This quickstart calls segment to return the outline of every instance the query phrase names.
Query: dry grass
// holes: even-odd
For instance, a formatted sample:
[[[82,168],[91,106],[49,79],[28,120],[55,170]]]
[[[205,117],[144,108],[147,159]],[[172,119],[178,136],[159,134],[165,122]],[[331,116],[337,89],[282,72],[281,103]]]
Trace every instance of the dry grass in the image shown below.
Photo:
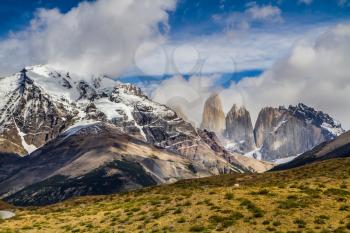
[[[350,159],[337,159],[287,171],[261,174],[227,175],[195,180],[186,180],[176,184],[150,188],[116,195],[75,198],[59,204],[43,207],[14,208],[17,218],[0,222],[0,232],[170,232],[274,232],[350,232]],[[238,183],[239,187],[234,186]]]

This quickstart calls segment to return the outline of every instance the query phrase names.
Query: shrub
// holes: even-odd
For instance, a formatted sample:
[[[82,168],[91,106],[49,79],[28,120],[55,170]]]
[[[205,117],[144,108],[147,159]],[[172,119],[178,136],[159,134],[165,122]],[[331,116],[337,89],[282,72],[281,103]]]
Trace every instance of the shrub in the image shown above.
[[[300,219],[296,219],[295,218],[294,223],[298,225],[298,228],[305,228],[306,226],[306,222],[304,220]]]
[[[317,216],[314,221],[315,224],[325,224],[326,222],[327,219],[328,221],[329,217],[324,215],[319,215],[321,216]]]
[[[350,192],[346,190],[342,189],[330,188],[331,189],[326,189],[328,190],[324,191],[324,194],[328,195],[332,195],[337,196],[346,197],[350,195]]]
[[[266,189],[262,189],[256,192],[251,192],[252,195],[269,195],[270,193],[270,191]]]
[[[206,228],[203,226],[195,225],[197,226],[194,226],[190,227],[189,231],[192,232],[201,232],[205,230]]]
[[[233,193],[230,192],[225,194],[225,199],[230,200],[232,200],[234,197]]]
[[[270,224],[270,220],[265,220],[261,223],[264,225],[269,225]]]
[[[177,214],[183,213],[182,212],[182,210],[180,208],[178,208],[172,213]]]
[[[282,209],[302,208],[306,207],[308,204],[307,200],[305,199],[298,199],[298,197],[293,195],[287,197],[287,200],[278,202],[280,203],[278,207]]]
[[[340,206],[339,210],[342,211],[349,211],[350,210],[350,206],[348,205],[344,205]]]
[[[350,230],[350,222],[348,223],[347,223],[345,227]]]
[[[269,226],[266,228],[266,230],[272,232],[277,230],[273,227]]]
[[[339,227],[337,228],[332,232],[337,233],[346,233],[347,232],[345,227]]]
[[[273,226],[280,226],[281,224],[281,222],[279,221],[274,221],[273,224]]]
[[[306,186],[302,186],[298,188],[302,191],[300,192],[302,192],[314,198],[318,198],[321,196],[319,195],[321,191],[320,189],[313,189]]]
[[[242,199],[240,204],[241,206],[245,206],[248,210],[252,212],[254,217],[259,218],[259,217],[263,217],[264,213],[263,210],[258,207],[252,202],[251,201],[246,199]]]
[[[222,226],[222,227],[226,228],[235,224],[236,221],[244,217],[243,214],[242,214],[238,212],[233,212],[228,216],[226,216],[214,215],[209,218],[209,221],[213,224],[218,225],[216,224],[221,224]]]

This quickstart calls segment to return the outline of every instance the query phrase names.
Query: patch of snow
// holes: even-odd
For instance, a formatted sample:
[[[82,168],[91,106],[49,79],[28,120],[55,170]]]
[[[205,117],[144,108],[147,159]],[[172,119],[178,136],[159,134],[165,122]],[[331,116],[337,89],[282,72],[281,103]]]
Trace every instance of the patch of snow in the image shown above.
[[[344,130],[340,127],[332,127],[330,124],[323,122],[321,126],[321,127],[329,132],[333,135],[335,136],[339,136],[344,133]],[[339,125],[339,123],[336,124]]]
[[[243,155],[250,158],[253,158],[258,160],[262,160],[262,155],[260,150],[262,149],[260,148],[258,148],[245,154]]]
[[[278,165],[290,162],[291,161],[298,157],[299,155],[295,156],[292,156],[284,158],[281,158],[273,161],[273,163],[274,163]]]
[[[18,85],[17,81],[19,77],[19,75],[18,74],[10,76],[1,78],[0,79],[0,89],[1,87],[0,96],[0,109],[2,109],[7,103],[9,94],[14,90],[16,89]]]
[[[134,118],[132,113],[133,109],[134,108],[126,105],[127,104],[121,103],[117,103],[109,101],[109,99],[105,98],[101,99],[100,99],[95,102],[95,106],[102,112],[106,114],[108,120],[111,120],[116,117],[120,117],[119,111],[120,111],[124,112],[127,118],[127,121],[134,122],[135,127],[139,128],[140,133],[147,142],[147,138],[143,130],[143,126],[138,125]],[[130,97],[134,97],[135,96],[131,96],[127,99],[130,101]],[[129,102],[131,106],[133,105]]]
[[[280,122],[279,122],[277,126],[274,128],[273,133],[276,133],[280,127],[284,125],[288,120],[284,120]]]
[[[16,214],[10,211],[0,211],[0,219],[4,220],[12,218],[16,216]]]
[[[229,151],[233,151],[237,150],[239,145],[235,142],[230,142],[232,143],[229,143],[225,145],[225,149]]]
[[[61,134],[65,136],[64,139],[65,139],[71,136],[76,134],[81,130],[96,124],[100,122],[99,121],[89,120],[82,120],[84,121],[80,121],[71,126]]]
[[[103,99],[96,100],[94,103],[97,109],[105,114],[108,120],[112,120],[114,118],[121,117],[120,112],[119,114],[118,110],[124,110],[116,103],[112,102],[107,98],[101,98]]]
[[[28,152],[26,153],[30,154],[36,150],[37,150],[37,147],[33,145],[30,145],[26,142],[24,137],[27,135],[21,131],[14,120],[14,123],[19,135],[21,139],[21,141],[23,148]]]

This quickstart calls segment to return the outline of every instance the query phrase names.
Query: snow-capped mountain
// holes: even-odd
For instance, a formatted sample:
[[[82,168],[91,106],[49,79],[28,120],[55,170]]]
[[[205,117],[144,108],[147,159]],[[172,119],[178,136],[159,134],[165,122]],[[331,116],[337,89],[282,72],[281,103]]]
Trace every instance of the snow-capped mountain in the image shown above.
[[[316,111],[314,108],[306,106],[305,104],[300,103],[296,106],[289,106],[288,110],[290,114],[291,114],[299,119],[303,120],[305,122],[310,123],[317,126],[318,127],[322,128],[325,132],[326,138],[328,133],[328,140],[332,139],[344,133],[344,131],[342,128],[340,123],[327,114],[321,111]]]
[[[148,98],[138,87],[118,82],[106,77],[98,77],[86,78],[77,76],[66,71],[58,71],[47,65],[28,67],[14,75],[0,79],[0,156],[6,155],[1,166],[8,168],[0,172],[0,184],[3,195],[7,196],[37,182],[42,182],[59,170],[65,169],[65,173],[56,173],[65,176],[75,169],[71,164],[77,157],[81,163],[81,153],[88,154],[84,163],[85,171],[81,175],[90,173],[92,169],[101,169],[105,163],[97,167],[89,165],[96,163],[105,152],[114,154],[105,161],[124,160],[127,156],[129,161],[144,167],[144,172],[152,175],[153,182],[160,183],[170,180],[174,181],[182,178],[197,177],[235,172],[261,172],[271,168],[271,164],[265,163],[226,151],[221,145],[215,134],[204,130],[197,129],[177,115],[171,108],[157,103]],[[164,161],[151,163],[156,164],[145,168],[138,158],[146,153],[148,157],[156,157],[160,151],[179,158],[177,165],[178,169],[173,170],[176,174],[165,174],[166,168],[169,164]],[[140,150],[135,154],[109,143],[108,138],[120,138],[114,135],[122,135],[132,141],[140,144],[145,144],[147,148],[155,147],[153,156],[149,149]],[[106,131],[115,133],[111,135],[107,133],[105,145],[102,137],[99,137],[101,150],[90,150],[81,148],[81,144],[93,143],[94,131],[102,128],[101,135]],[[44,169],[45,161],[50,162],[51,170]],[[23,155],[23,159],[16,157],[16,154]],[[86,132],[84,137],[79,136],[81,132]],[[95,128],[96,123],[103,125]],[[71,143],[65,143],[68,137]],[[155,174],[160,177],[153,180]],[[33,169],[39,173],[32,174]],[[24,171],[19,174],[13,171]],[[130,147],[126,142],[125,147]]]

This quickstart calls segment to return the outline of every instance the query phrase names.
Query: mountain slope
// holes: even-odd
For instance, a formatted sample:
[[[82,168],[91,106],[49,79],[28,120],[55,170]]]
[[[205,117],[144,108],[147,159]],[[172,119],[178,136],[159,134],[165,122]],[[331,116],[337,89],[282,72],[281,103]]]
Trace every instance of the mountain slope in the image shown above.
[[[98,194],[109,194],[149,186],[170,183],[183,179],[203,177],[216,175],[217,170],[210,170],[204,167],[202,160],[191,160],[158,147],[153,146],[143,141],[125,134],[112,124],[99,122],[76,126],[71,128],[26,157],[10,161],[4,166],[7,170],[0,174],[0,195],[8,201],[17,205],[38,205],[54,203],[75,196]],[[216,158],[217,169],[229,166],[229,161],[233,164],[244,164],[246,171],[256,171],[261,172],[271,168],[271,165],[260,162],[238,155],[231,154],[229,158]],[[226,172],[240,172],[232,166],[232,170]]]
[[[206,131],[197,129],[181,118],[169,107],[154,102],[144,95],[140,89],[132,85],[119,83],[106,77],[83,78],[65,71],[57,71],[48,65],[29,67],[14,75],[0,79],[1,92],[0,113],[0,141],[7,145],[14,145],[8,148],[4,146],[0,147],[0,153],[16,153],[22,155],[32,152],[57,136],[72,125],[87,121],[100,121],[113,124],[124,133],[177,154],[192,161],[201,161],[201,167],[217,174],[235,171],[241,172],[250,170],[233,157],[211,138]]]
[[[208,176],[212,173],[202,169],[194,163],[188,160],[150,145],[137,139],[124,134],[113,125],[102,123],[95,123],[82,126],[74,127],[25,158],[16,161],[17,166],[14,166],[0,184],[1,193],[10,202],[22,205],[29,205],[48,204],[66,199],[72,196],[94,194],[106,194],[153,185],[164,183],[170,183],[182,179]]]
[[[282,170],[289,169],[320,161],[344,157],[350,157],[350,132],[347,132],[328,142],[325,142],[317,146],[311,150],[302,154],[293,160],[287,163],[279,165],[271,170]]]
[[[99,196],[91,196],[75,198],[53,205],[38,207],[19,208],[4,205],[3,208],[16,213],[18,217],[1,222],[1,229],[5,232],[19,232],[26,231],[42,233],[51,232],[111,232],[115,231],[136,232],[231,232],[239,233],[256,232],[348,232],[350,225],[348,201],[350,194],[350,180],[349,176],[350,158],[323,161],[294,169],[278,172],[271,172],[260,174],[231,174],[198,179],[180,181],[174,184],[147,188],[115,195]]]

